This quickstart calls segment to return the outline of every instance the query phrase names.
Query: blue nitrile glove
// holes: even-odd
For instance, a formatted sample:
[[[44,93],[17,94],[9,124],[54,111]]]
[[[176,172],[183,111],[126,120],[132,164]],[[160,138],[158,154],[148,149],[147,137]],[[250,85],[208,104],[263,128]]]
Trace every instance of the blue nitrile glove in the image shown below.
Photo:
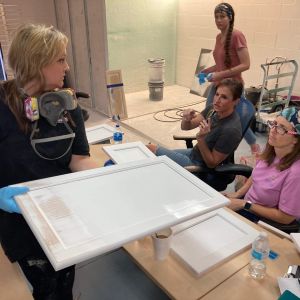
[[[0,209],[10,213],[21,213],[20,209],[15,201],[13,197],[17,195],[25,193],[29,191],[29,187],[17,186],[11,187],[13,186],[9,186],[0,189]]]
[[[200,72],[197,76],[199,79],[199,84],[201,85],[205,83],[205,82],[210,80],[212,78],[213,74],[214,73],[208,73],[208,74]]]
[[[207,75],[208,74],[204,73],[200,72],[197,76],[199,80],[199,84],[201,85],[205,83]]]
[[[106,161],[105,160],[104,167],[105,167],[113,165],[115,165],[115,163],[110,159]]]

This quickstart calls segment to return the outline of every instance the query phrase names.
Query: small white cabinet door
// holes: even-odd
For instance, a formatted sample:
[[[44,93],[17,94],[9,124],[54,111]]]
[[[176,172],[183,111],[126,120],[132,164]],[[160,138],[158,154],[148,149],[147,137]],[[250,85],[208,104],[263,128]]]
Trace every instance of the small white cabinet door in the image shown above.
[[[114,132],[114,128],[112,126],[105,124],[95,126],[86,128],[86,133],[89,145],[90,144],[94,144],[112,138]]]
[[[28,193],[17,197],[17,201],[26,220],[52,264],[56,270],[75,264],[117,248],[128,242],[142,237],[164,228],[169,227],[225,205],[230,201],[167,157],[158,157],[158,158],[129,163],[63,175],[25,183],[31,189]]]
[[[246,248],[250,246],[259,233],[256,229],[246,223],[238,217],[229,212],[224,209],[219,209],[173,227],[174,235],[171,248],[171,253],[181,260],[196,276],[200,276],[211,268],[235,255]]]
[[[156,156],[141,142],[132,142],[130,143],[118,144],[110,146],[104,146],[103,149],[110,158],[117,164],[130,162],[134,161],[143,160],[149,158],[155,158]]]

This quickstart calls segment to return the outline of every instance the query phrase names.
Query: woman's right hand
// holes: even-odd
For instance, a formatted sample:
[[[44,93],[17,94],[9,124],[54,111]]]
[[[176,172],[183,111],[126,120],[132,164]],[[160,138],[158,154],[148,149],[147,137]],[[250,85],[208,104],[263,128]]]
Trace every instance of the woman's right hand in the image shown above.
[[[192,109],[187,109],[183,111],[183,117],[182,115],[183,120],[189,122],[194,118],[196,117],[196,111]]]

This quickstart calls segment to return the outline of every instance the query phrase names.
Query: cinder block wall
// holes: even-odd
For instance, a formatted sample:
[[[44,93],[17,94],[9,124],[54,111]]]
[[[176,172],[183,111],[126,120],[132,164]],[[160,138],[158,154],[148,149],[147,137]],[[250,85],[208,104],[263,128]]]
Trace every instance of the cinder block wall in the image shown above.
[[[300,0],[232,0],[227,2],[231,4],[234,8],[236,15],[235,27],[240,30],[245,34],[248,44],[251,60],[251,69],[243,74],[246,87],[252,85],[258,85],[262,83],[263,72],[259,64],[266,63],[266,58],[272,58],[276,56],[281,56],[296,60],[300,65]],[[213,49],[215,41],[215,37],[219,31],[216,28],[214,21],[214,7],[222,1],[204,0],[178,0],[179,2],[177,21],[177,57],[176,80],[177,84],[188,87],[190,86],[192,81],[201,48]],[[300,94],[300,75],[298,74],[293,94]]]

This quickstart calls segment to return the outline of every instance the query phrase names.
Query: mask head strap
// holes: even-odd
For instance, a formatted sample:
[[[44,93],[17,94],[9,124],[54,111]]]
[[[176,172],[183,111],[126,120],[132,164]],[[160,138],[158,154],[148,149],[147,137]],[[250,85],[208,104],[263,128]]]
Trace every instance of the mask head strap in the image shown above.
[[[33,129],[30,136],[30,141],[34,151],[40,157],[47,160],[56,160],[61,158],[66,155],[71,148],[75,137],[75,134],[70,127],[64,117],[62,118],[63,122],[69,133],[67,134],[53,137],[37,139],[34,139],[34,134],[38,131],[37,126],[38,121],[34,122]],[[58,156],[53,158],[47,157],[42,154],[37,150],[36,145],[38,144],[56,141],[63,140],[65,139],[70,139],[70,142],[65,152],[62,154]]]

